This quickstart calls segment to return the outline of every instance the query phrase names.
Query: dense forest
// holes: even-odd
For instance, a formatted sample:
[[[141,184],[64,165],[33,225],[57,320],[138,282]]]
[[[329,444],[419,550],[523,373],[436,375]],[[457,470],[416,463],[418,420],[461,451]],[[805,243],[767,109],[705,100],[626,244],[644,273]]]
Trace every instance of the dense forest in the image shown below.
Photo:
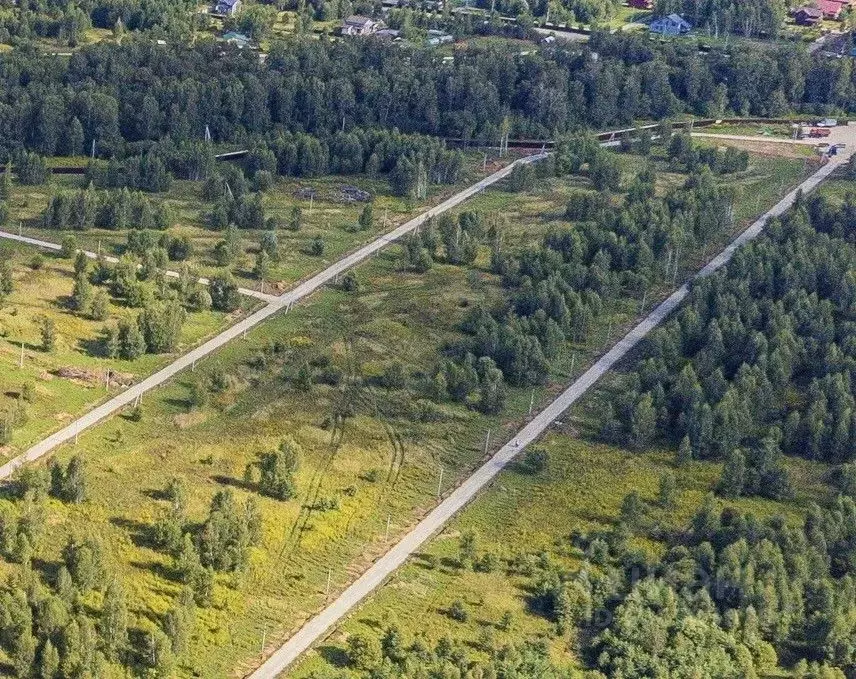
[[[818,195],[800,203],[781,220],[771,220],[764,239],[738,252],[725,271],[695,283],[690,299],[678,315],[646,341],[640,368],[624,378],[621,391],[605,413],[602,432],[604,438],[642,448],[658,435],[678,444],[694,458],[727,460],[720,491],[725,495],[756,494],[782,498],[789,492],[789,482],[780,462],[782,453],[838,464],[852,461],[856,447],[856,405],[852,387],[856,365],[856,340],[854,318],[856,255],[853,226],[854,197],[840,204]]]
[[[307,134],[330,146],[337,131],[346,145],[361,145],[360,131],[373,128],[494,142],[507,130],[513,136],[543,138],[584,126],[608,127],[641,119],[660,119],[686,112],[704,116],[725,114],[779,115],[790,109],[816,111],[853,107],[856,91],[847,62],[816,58],[787,45],[761,53],[741,48],[701,55],[689,45],[654,46],[643,37],[594,35],[589,45],[574,51],[542,50],[522,57],[497,47],[468,50],[446,64],[428,49],[403,49],[376,41],[325,41],[298,39],[274,45],[264,65],[253,55],[204,43],[196,48],[164,46],[140,39],[88,47],[61,61],[23,48],[5,56],[0,64],[0,148],[7,154],[22,145],[43,155],[90,152],[94,141],[97,157],[123,157],[148,152],[157,141],[178,148],[204,139],[207,128],[216,142],[246,144],[259,138]]]

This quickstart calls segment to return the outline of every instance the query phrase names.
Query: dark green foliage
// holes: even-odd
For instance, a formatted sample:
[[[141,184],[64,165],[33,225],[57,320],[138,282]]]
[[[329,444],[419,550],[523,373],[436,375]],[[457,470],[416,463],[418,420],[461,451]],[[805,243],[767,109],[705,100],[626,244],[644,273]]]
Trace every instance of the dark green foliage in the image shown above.
[[[57,338],[56,324],[53,318],[49,317],[43,317],[39,322],[39,327],[41,339],[41,347],[42,351],[49,353],[53,351],[55,347]]]
[[[299,444],[289,437],[281,443],[277,450],[260,454],[257,461],[248,466],[244,477],[251,483],[256,483],[261,494],[280,500],[287,500],[293,497],[295,493],[294,476],[299,466],[301,451]]]
[[[118,356],[125,360],[133,360],[143,355],[147,350],[146,341],[138,323],[131,322],[123,319],[119,323],[115,341]],[[112,341],[112,337],[108,337],[108,348]]]
[[[182,306],[176,300],[147,306],[138,317],[137,322],[145,344],[147,353],[161,353],[172,352],[177,348],[181,333],[181,330],[186,318],[186,313]]]
[[[210,280],[209,287],[209,292],[211,299],[211,307],[219,311],[232,312],[239,308],[241,303],[240,295],[237,284],[234,279],[229,273],[216,275]]]
[[[658,433],[680,444],[681,464],[693,457],[727,460],[719,491],[732,498],[744,493],[784,498],[789,492],[789,482],[781,460],[783,452],[831,462],[849,462],[856,450],[856,403],[851,385],[854,353],[852,302],[856,295],[851,273],[856,267],[850,200],[838,207],[821,197],[814,197],[779,220],[771,220],[764,238],[739,251],[725,270],[696,283],[688,304],[646,343],[638,373],[625,378],[622,393],[613,400],[620,440],[643,446],[650,439],[652,416]],[[648,436],[638,437],[640,420],[647,423]]]
[[[544,448],[536,446],[527,449],[517,463],[517,467],[522,473],[530,475],[536,475],[541,474],[547,471],[549,467],[549,452]]]
[[[7,297],[14,291],[14,284],[11,260],[6,259],[0,263],[0,303],[4,302]]]
[[[218,492],[212,500],[209,514],[201,528],[197,538],[199,559],[203,567],[210,567],[219,571],[234,571],[242,569],[246,565],[248,548],[260,539],[260,516],[252,499],[248,499],[243,506],[239,506],[230,490]]]
[[[53,496],[67,502],[78,504],[84,501],[86,494],[86,478],[85,465],[82,457],[76,455],[69,461],[67,466],[63,466],[61,462],[54,460],[50,467],[50,491]]]

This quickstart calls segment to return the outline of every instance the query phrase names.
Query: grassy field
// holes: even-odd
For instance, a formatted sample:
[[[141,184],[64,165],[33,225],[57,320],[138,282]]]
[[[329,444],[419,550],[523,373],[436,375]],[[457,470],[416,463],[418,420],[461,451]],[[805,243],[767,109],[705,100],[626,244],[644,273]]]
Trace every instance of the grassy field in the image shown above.
[[[117,417],[81,435],[77,451],[85,453],[89,477],[88,500],[79,506],[49,503],[50,540],[37,546],[38,557],[50,568],[69,534],[94,534],[102,539],[128,590],[133,623],[163,614],[180,590],[170,557],[150,547],[148,528],[166,508],[158,492],[173,475],[185,481],[189,490],[189,519],[199,521],[215,491],[231,487],[239,498],[257,494],[242,481],[244,466],[291,434],[304,450],[296,479],[297,499],[285,502],[258,497],[263,519],[263,541],[252,550],[249,569],[237,575],[219,575],[212,606],[200,610],[192,645],[179,667],[180,676],[230,677],[258,663],[263,642],[268,653],[350,581],[435,503],[441,466],[445,493],[483,457],[487,429],[495,445],[505,440],[525,421],[530,404],[547,401],[598,355],[637,314],[639,300],[623,299],[608,307],[591,327],[585,342],[567,347],[555,364],[548,384],[537,389],[511,389],[504,414],[490,417],[464,407],[420,400],[416,389],[387,390],[375,381],[393,362],[402,364],[411,386],[426,378],[444,346],[458,336],[457,324],[469,307],[503,294],[496,277],[486,271],[489,252],[484,245],[473,268],[437,264],[424,275],[401,271],[398,245],[357,268],[359,294],[330,287],[287,314],[275,317],[198,366],[196,375],[187,374],[146,397],[141,422]],[[560,223],[569,191],[589,186],[584,179],[544,180],[533,192],[512,195],[500,187],[484,193],[463,207],[482,211],[510,248],[536,243],[549,228]],[[192,409],[187,402],[191,380],[225,373],[225,388],[212,395],[207,406]],[[739,180],[765,187],[780,165],[760,156]],[[320,379],[309,392],[297,390],[285,378],[307,361]],[[620,156],[629,174],[639,161],[631,156]],[[680,179],[677,175],[662,175],[663,186]],[[337,387],[322,375],[340,374]],[[66,459],[75,451],[65,446],[58,456]],[[651,304],[668,291],[651,292]],[[789,161],[798,175],[803,162]]]
[[[681,468],[672,463],[673,451],[635,453],[586,441],[574,431],[576,416],[563,429],[549,434],[540,443],[550,454],[550,469],[535,478],[512,468],[504,470],[481,497],[471,504],[348,620],[286,675],[298,679],[320,678],[346,670],[345,644],[350,633],[381,634],[391,623],[400,627],[406,643],[421,635],[433,643],[445,635],[462,643],[477,659],[485,643],[497,646],[539,637],[548,641],[554,662],[560,667],[581,668],[568,638],[557,634],[553,623],[531,609],[531,578],[520,574],[511,564],[523,554],[537,560],[546,558],[571,570],[580,567],[584,554],[570,543],[569,536],[576,530],[587,532],[609,530],[617,518],[624,496],[635,489],[651,505],[650,519],[666,530],[684,527],[720,475],[720,464],[700,461]],[[791,459],[790,471],[802,481],[797,499],[784,504],[755,498],[728,502],[730,506],[762,516],[783,515],[793,525],[799,525],[804,505],[828,492],[821,480],[824,466]],[[481,572],[458,566],[461,535],[469,533],[476,535],[477,555],[492,554],[499,564],[493,572]],[[676,506],[667,512],[656,505],[660,476],[668,470],[676,475],[679,493]],[[453,620],[448,613],[454,601],[463,601],[470,614],[466,621]],[[636,547],[658,553],[663,545],[636,537]],[[508,630],[500,622],[510,612],[513,623]]]
[[[469,155],[460,180],[455,186],[430,186],[427,198],[418,202],[392,195],[387,181],[363,176],[304,179],[280,179],[273,188],[266,192],[263,199],[266,215],[276,217],[286,225],[295,206],[302,210],[302,225],[299,231],[277,230],[281,260],[272,263],[265,287],[266,291],[280,290],[322,269],[348,252],[386,232],[463,187],[500,168],[508,160],[488,162],[483,171],[481,156]],[[147,194],[153,201],[162,201],[168,208],[172,225],[167,231],[174,236],[189,236],[193,245],[192,262],[203,276],[218,270],[212,249],[224,234],[205,228],[204,216],[214,205],[203,198],[201,182],[175,181],[171,189],[163,194]],[[75,190],[80,187],[81,178],[67,175],[54,175],[46,186],[15,186],[9,203],[11,214],[8,228],[14,231],[20,222],[24,234],[59,242],[66,232],[41,229],[41,216],[52,195],[58,192]],[[261,283],[251,273],[262,231],[242,230],[242,254],[231,268],[244,286],[259,288]],[[127,232],[99,229],[73,233],[82,247],[119,255],[127,241]],[[342,186],[355,186],[371,194],[374,217],[373,227],[363,230],[355,229],[366,202],[347,202],[342,193]],[[310,254],[310,245],[317,236],[324,240],[324,253],[320,256]],[[314,189],[315,197],[311,200],[299,194],[299,189]]]
[[[16,454],[116,392],[120,385],[137,381],[172,360],[172,355],[145,355],[134,361],[104,358],[97,355],[95,346],[103,328],[123,318],[134,319],[139,311],[122,306],[113,300],[107,321],[94,321],[74,313],[66,306],[74,284],[72,261],[44,255],[42,267],[36,270],[30,265],[37,251],[26,247],[15,248],[0,240],[0,256],[12,260],[15,290],[0,306],[0,410],[13,406],[25,383],[34,389],[34,398],[26,404],[27,420],[15,429],[10,445],[0,447],[0,454],[4,459]],[[190,313],[182,331],[180,353],[221,329],[238,318],[215,312]],[[57,331],[57,347],[50,354],[41,350],[40,321],[43,317],[53,320]],[[105,376],[108,369],[117,374],[108,392]],[[22,342],[24,346],[23,368],[20,364]]]

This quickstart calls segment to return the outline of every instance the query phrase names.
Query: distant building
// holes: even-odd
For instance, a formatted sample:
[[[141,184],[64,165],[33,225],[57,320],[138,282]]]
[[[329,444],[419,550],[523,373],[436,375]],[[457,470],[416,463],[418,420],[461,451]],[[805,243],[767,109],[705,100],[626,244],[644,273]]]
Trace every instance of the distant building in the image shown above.
[[[346,36],[357,36],[372,35],[384,27],[383,21],[377,21],[367,17],[358,15],[352,15],[344,20],[341,27],[341,35]]]
[[[375,37],[381,39],[393,41],[400,40],[400,31],[395,29],[389,28],[382,28],[374,33]]]
[[[230,16],[235,15],[240,10],[241,4],[241,0],[217,0],[214,9],[214,13]]]
[[[652,10],[654,7],[654,0],[628,0],[628,6],[635,9],[648,10]]]
[[[844,3],[833,0],[813,0],[812,5],[821,11],[824,19],[833,20],[838,20],[844,7]]]
[[[224,42],[237,46],[240,50],[250,46],[251,40],[247,35],[233,31],[229,31],[222,36]]]
[[[801,7],[794,12],[795,21],[798,25],[805,26],[812,26],[823,20],[823,12],[819,9],[815,7]]]
[[[687,33],[692,29],[691,24],[677,14],[670,14],[670,15],[656,19],[649,24],[649,32],[664,35],[679,35]]]
[[[443,44],[454,42],[454,37],[451,35],[442,31],[432,29],[427,31],[427,45],[436,46]]]

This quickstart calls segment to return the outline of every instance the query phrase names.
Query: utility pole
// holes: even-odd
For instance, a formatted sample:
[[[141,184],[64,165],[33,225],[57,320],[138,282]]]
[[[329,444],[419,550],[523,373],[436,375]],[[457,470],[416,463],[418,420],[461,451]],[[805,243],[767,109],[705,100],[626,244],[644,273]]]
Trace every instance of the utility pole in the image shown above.
[[[263,631],[261,644],[260,651],[260,655],[264,655],[265,644],[266,638],[266,625]]]
[[[488,429],[486,435],[484,450],[484,454],[487,455],[489,448],[491,431],[492,430]]]
[[[390,526],[391,520],[391,515],[388,515],[387,521],[386,524],[385,541],[388,541],[389,537]]]
[[[575,365],[576,356],[576,352],[573,352],[572,357],[570,369],[570,376],[573,377]]]
[[[24,356],[25,346],[24,342],[21,342],[21,349],[19,365],[20,368],[23,368],[24,362]]]
[[[531,394],[529,407],[528,416],[530,416],[531,417],[534,404],[535,390],[533,387]]]
[[[643,292],[643,296],[640,307],[640,312],[639,310],[640,315],[645,312],[644,311],[646,302],[647,294],[647,287]]]
[[[437,500],[439,501],[441,497],[442,485],[444,469],[441,464],[439,472],[439,478],[437,492]]]
[[[314,194],[310,194],[310,201],[309,214],[311,217],[313,210],[314,198]]]
[[[330,589],[331,585],[331,581],[332,573],[331,568],[328,568],[327,581],[326,585],[325,596],[329,596]]]

